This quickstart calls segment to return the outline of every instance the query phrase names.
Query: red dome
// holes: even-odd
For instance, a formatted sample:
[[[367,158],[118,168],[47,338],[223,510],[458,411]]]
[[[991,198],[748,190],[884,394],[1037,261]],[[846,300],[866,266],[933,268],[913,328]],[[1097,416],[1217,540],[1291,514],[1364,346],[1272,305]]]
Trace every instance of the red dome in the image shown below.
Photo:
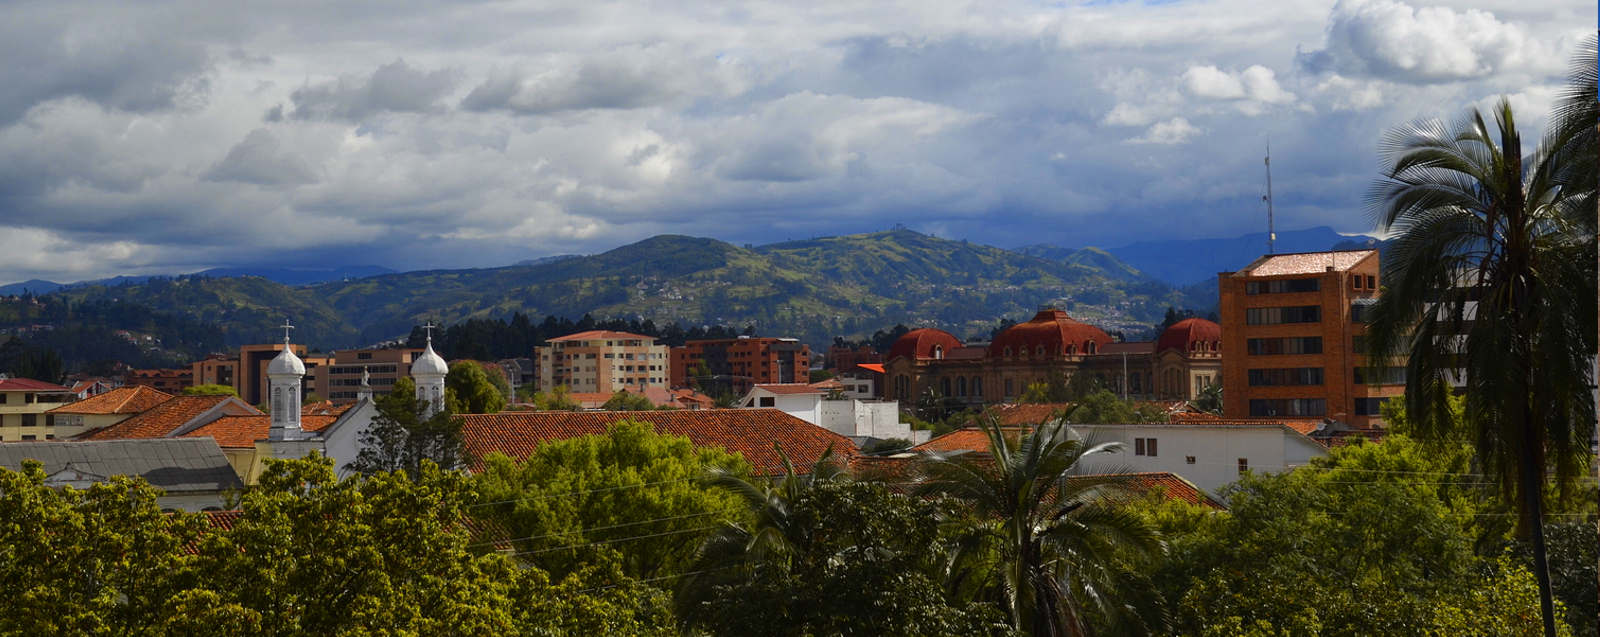
[[[1063,311],[1056,309],[1042,310],[1030,321],[1016,325],[1000,333],[989,347],[990,357],[1021,356],[1039,356],[1041,346],[1044,356],[1077,355],[1091,353],[1114,340],[1100,328],[1074,320]]]
[[[1215,352],[1220,350],[1221,329],[1217,323],[1199,318],[1191,318],[1179,322],[1166,329],[1159,338],[1155,351],[1159,353],[1168,349],[1177,349],[1181,351],[1200,351]]]
[[[902,357],[914,360],[942,359],[950,352],[963,346],[962,342],[950,333],[932,328],[922,328],[911,331],[897,339],[892,345],[887,357],[887,361]]]

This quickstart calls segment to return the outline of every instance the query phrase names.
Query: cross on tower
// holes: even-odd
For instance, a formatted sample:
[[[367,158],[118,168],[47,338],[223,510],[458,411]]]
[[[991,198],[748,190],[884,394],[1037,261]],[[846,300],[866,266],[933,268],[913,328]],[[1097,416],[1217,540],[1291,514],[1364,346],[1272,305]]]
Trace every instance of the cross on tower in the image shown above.
[[[292,326],[286,318],[284,325],[280,326],[284,329],[285,336],[284,337],[284,342],[288,343],[290,340],[289,332],[296,327]]]
[[[431,319],[428,323],[423,326],[424,331],[425,330],[428,342],[431,343],[431,333],[435,326],[431,325]]]

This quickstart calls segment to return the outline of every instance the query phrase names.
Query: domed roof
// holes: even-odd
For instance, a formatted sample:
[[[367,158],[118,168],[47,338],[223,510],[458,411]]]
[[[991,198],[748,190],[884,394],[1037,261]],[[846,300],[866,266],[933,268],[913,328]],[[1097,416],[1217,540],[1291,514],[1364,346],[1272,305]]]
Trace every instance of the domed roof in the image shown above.
[[[1179,322],[1166,329],[1158,339],[1155,351],[1159,353],[1168,349],[1177,349],[1181,351],[1216,351],[1220,350],[1221,329],[1217,323],[1199,318],[1190,318]]]
[[[962,342],[950,333],[935,328],[920,328],[909,332],[896,340],[892,345],[886,359],[891,360],[902,357],[914,360],[942,359],[950,352],[963,346]]]
[[[267,376],[288,375],[304,376],[306,369],[304,363],[292,350],[286,337],[281,353],[269,363],[267,370]]]
[[[447,362],[432,349],[430,336],[428,340],[425,352],[414,360],[411,365],[410,372],[411,376],[433,375],[444,376],[448,374],[449,370]]]
[[[1112,338],[1100,328],[1074,320],[1062,310],[1051,308],[1041,310],[1030,320],[1007,329],[999,334],[990,345],[989,354],[993,357],[1004,357],[1009,348],[1013,356],[1036,355],[1039,347],[1043,347],[1046,356],[1054,356],[1091,353],[1103,345],[1113,342]]]

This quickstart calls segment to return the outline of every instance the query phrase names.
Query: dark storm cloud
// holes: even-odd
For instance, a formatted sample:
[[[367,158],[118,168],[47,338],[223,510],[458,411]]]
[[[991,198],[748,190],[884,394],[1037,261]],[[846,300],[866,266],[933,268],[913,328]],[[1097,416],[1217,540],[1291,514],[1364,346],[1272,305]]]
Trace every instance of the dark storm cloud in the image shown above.
[[[224,158],[200,175],[203,180],[221,182],[235,182],[269,186],[288,186],[314,183],[318,181],[316,170],[307,161],[284,148],[274,134],[264,129],[256,129],[232,148]]]
[[[448,68],[429,72],[409,65],[401,59],[379,67],[371,75],[345,75],[335,80],[306,86],[292,92],[293,119],[331,119],[359,122],[373,115],[386,112],[409,113],[429,113],[442,111],[444,107],[441,100],[457,82],[458,73]]]
[[[57,24],[0,20],[0,102],[0,126],[12,124],[37,105],[60,98],[78,97],[111,109],[140,112],[171,108],[183,93],[205,94],[205,73],[211,61],[202,43],[155,37],[150,34],[120,29],[93,30],[79,35]]]

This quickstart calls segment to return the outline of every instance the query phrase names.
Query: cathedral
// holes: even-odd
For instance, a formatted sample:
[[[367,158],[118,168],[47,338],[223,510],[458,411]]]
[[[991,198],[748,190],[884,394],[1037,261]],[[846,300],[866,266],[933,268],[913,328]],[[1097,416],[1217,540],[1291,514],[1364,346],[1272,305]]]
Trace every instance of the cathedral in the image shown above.
[[[1005,329],[990,343],[965,344],[949,332],[927,327],[911,331],[894,342],[883,363],[886,398],[910,404],[929,390],[964,403],[977,405],[1015,402],[1029,384],[1047,380],[1053,370],[1068,374],[1090,373],[1102,386],[1130,398],[1149,400],[1193,400],[1208,386],[1221,381],[1220,325],[1200,318],[1186,319],[1166,329],[1156,341],[1117,342],[1099,328],[1073,319],[1060,309],[1044,307],[1030,320]]]

